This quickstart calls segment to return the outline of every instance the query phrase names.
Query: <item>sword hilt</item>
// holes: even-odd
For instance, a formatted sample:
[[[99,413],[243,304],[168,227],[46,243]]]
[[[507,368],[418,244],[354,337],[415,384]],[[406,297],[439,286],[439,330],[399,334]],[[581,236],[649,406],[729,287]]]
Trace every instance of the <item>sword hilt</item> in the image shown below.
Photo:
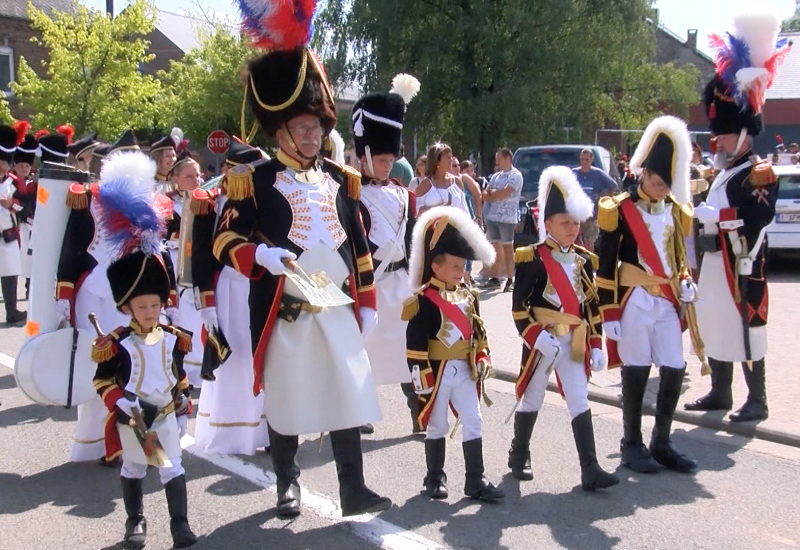
[[[95,330],[97,334],[98,338],[102,338],[105,335],[100,326],[99,321],[95,313],[93,312],[88,314],[88,318],[90,322]]]

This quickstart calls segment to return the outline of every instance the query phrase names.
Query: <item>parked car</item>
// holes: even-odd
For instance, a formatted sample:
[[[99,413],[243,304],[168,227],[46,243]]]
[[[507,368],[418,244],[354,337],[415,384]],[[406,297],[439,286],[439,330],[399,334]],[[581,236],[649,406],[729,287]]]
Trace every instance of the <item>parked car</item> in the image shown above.
[[[611,176],[614,181],[619,181],[619,175],[617,171],[616,164],[612,162],[611,154],[607,149],[594,145],[545,145],[543,146],[529,146],[518,148],[513,157],[513,165],[523,174],[523,186],[520,201],[520,222],[515,231],[515,246],[524,246],[538,241],[537,223],[538,211],[536,201],[538,193],[539,179],[543,171],[550,166],[561,165],[574,168],[579,166],[580,153],[585,147],[594,150],[594,166],[603,170]],[[587,193],[591,191],[586,189]]]
[[[800,250],[800,166],[794,165],[773,165],[773,169],[778,177],[778,194],[775,219],[766,228],[769,247],[771,251],[792,250]]]

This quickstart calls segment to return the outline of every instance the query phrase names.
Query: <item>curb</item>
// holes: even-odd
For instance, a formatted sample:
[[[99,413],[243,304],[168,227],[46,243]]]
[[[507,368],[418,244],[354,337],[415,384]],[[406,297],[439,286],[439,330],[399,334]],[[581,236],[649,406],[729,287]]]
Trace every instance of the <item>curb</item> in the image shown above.
[[[673,417],[677,421],[728,433],[794,447],[800,448],[800,435],[793,434],[757,424],[747,423],[735,423],[718,417],[715,413],[693,414],[683,410],[676,410]],[[589,388],[588,397],[590,401],[621,408],[621,397]],[[518,375],[507,371],[495,370],[495,379],[515,384]],[[655,415],[655,407],[644,403],[643,412],[650,415]],[[557,384],[549,382],[546,390],[557,393],[558,389]]]

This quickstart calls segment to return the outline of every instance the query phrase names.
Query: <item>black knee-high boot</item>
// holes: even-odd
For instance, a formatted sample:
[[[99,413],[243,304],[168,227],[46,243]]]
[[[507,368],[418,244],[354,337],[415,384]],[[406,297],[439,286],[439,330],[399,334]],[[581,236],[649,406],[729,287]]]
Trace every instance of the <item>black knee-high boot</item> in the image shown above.
[[[390,499],[380,496],[366,487],[363,475],[363,456],[361,446],[361,434],[359,428],[330,431],[331,441],[334,459],[336,463],[342,512],[342,516],[349,516],[383,511],[391,507],[392,503]]]
[[[268,425],[268,430],[273,468],[276,476],[277,502],[277,516],[285,520],[296,517],[301,513],[301,492],[298,480],[301,471],[296,461],[296,455],[298,448],[298,437],[279,434]]]
[[[732,394],[733,362],[719,361],[709,357],[708,361],[711,371],[710,375],[711,379],[711,389],[708,394],[690,403],[684,405],[685,410],[696,411],[729,410],[732,408]]]
[[[583,490],[592,491],[613,486],[619,483],[619,479],[612,474],[606,472],[598,465],[591,412],[587,410],[574,418],[571,423],[581,468],[581,481]]]
[[[504,493],[487,480],[484,475],[484,464],[482,450],[482,439],[478,438],[462,443],[465,462],[465,482],[464,493],[469,497],[485,501],[493,501],[498,499],[504,497]]]
[[[25,312],[20,312],[17,308],[18,299],[17,294],[18,276],[7,276],[5,277],[0,277],[0,287],[5,305],[6,313],[6,322],[9,324],[15,324],[24,321],[27,316]]]
[[[686,369],[677,369],[666,367],[660,367],[660,382],[657,403],[655,424],[650,445],[650,452],[654,460],[667,468],[684,473],[693,471],[697,466],[696,462],[684,456],[673,447],[670,441],[672,419],[679,399],[682,382]]]
[[[194,545],[197,541],[196,537],[189,527],[187,516],[188,512],[187,508],[187,497],[186,480],[185,475],[181,475],[164,484],[170,518],[170,529],[173,540],[173,548],[185,548]]]
[[[533,475],[531,465],[530,442],[533,429],[538,415],[538,411],[532,412],[516,412],[514,422],[514,435],[509,452],[508,466],[511,470],[514,477],[519,480],[533,480]]]
[[[144,547],[146,542],[146,532],[147,530],[146,521],[143,515],[143,506],[142,483],[141,479],[132,479],[121,476],[121,481],[123,500],[127,516],[125,527],[124,544],[126,548],[135,549]]]
[[[427,473],[424,481],[425,491],[428,496],[434,499],[446,499],[448,496],[448,491],[446,485],[447,478],[444,469],[446,450],[446,438],[425,439],[425,453],[426,457]]]
[[[415,434],[425,432],[420,427],[418,421],[418,417],[420,409],[420,405],[419,398],[414,390],[414,387],[412,383],[401,383],[401,389],[407,400],[407,405],[410,412],[412,423],[412,433]]]
[[[651,366],[621,366],[622,382],[622,400],[624,437],[621,443],[622,465],[641,473],[656,473],[659,469],[658,465],[652,458],[649,452],[643,443],[641,431],[641,423],[643,400]]]
[[[742,363],[746,382],[748,387],[748,396],[744,405],[738,410],[730,415],[731,422],[740,422],[766,420],[768,417],[768,412],[765,379],[765,359],[752,362],[752,370],[748,367],[746,363]]]

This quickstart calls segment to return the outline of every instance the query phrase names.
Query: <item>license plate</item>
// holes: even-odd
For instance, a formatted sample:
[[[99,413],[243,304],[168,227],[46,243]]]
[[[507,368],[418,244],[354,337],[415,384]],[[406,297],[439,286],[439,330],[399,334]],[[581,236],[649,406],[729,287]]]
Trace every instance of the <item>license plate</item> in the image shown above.
[[[794,213],[790,214],[777,214],[776,219],[777,223],[800,223],[800,213]]]

